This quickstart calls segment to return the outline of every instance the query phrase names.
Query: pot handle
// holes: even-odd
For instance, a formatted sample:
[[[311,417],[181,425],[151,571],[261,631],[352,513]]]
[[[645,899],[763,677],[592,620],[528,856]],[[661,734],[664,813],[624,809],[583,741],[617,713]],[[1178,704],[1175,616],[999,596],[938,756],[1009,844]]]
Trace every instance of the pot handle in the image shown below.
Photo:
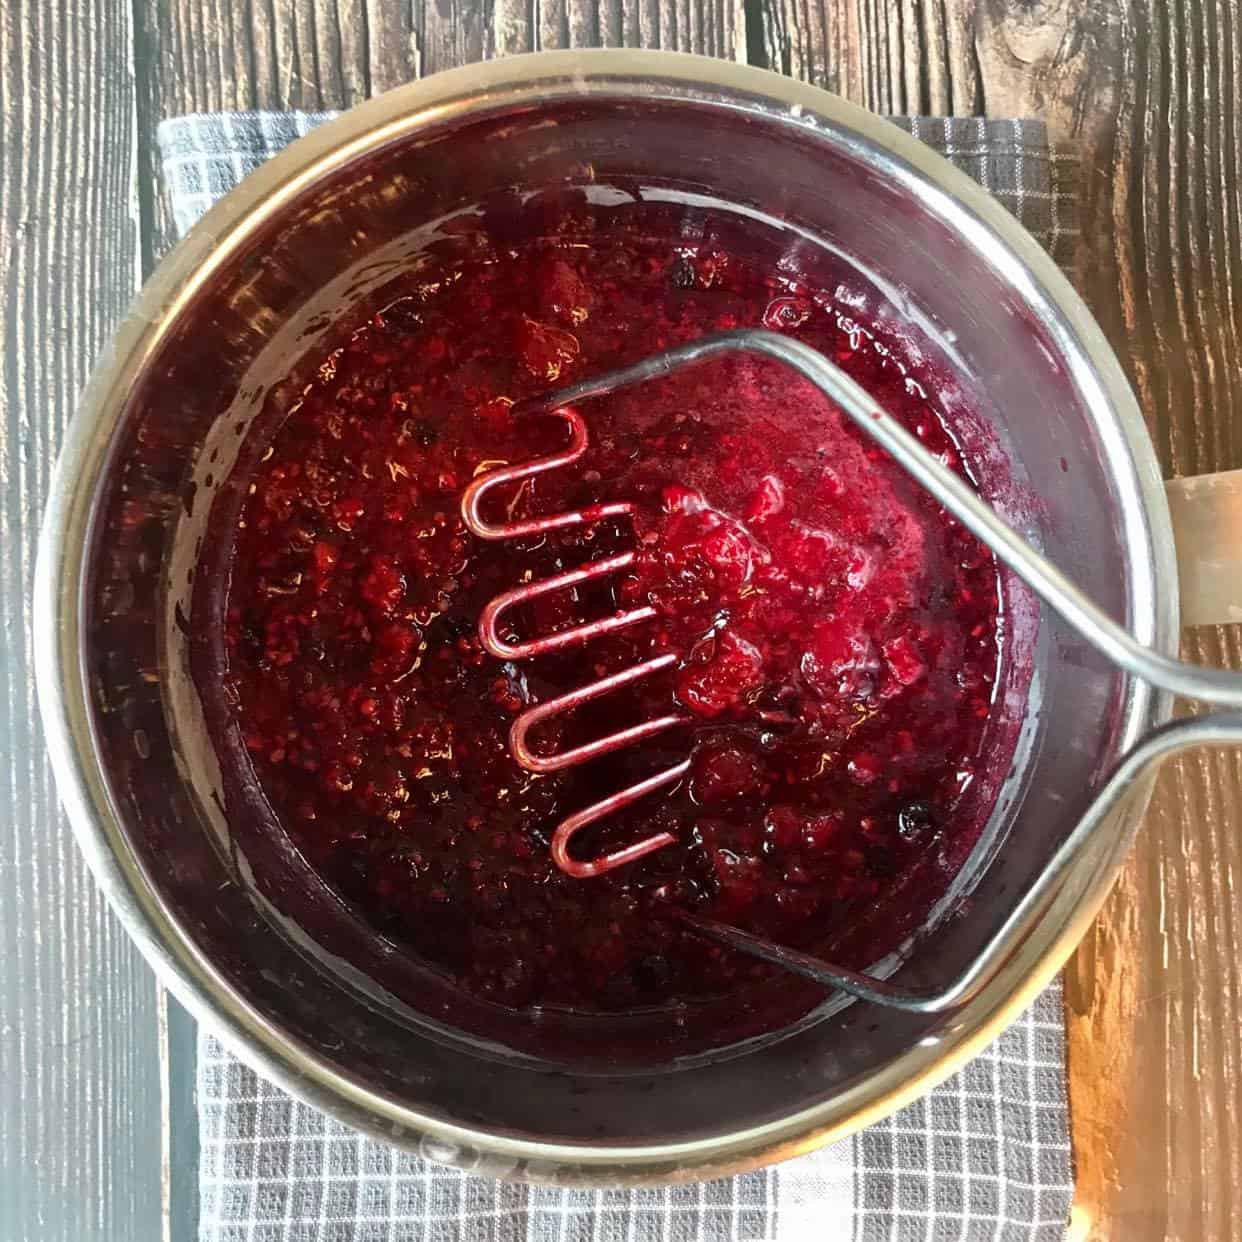
[[[1171,516],[1179,570],[1182,624],[1186,626],[1220,624],[1242,621],[1242,469],[1170,480],[1165,485]]]

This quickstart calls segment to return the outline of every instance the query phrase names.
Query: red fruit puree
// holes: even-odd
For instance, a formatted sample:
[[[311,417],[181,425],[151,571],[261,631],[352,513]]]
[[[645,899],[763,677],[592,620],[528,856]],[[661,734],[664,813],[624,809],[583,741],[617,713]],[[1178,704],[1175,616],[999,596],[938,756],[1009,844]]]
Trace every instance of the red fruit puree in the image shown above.
[[[592,445],[583,463],[499,497],[494,513],[522,517],[624,498],[638,503],[638,517],[518,542],[482,544],[461,525],[461,490],[479,471],[562,447],[565,424],[552,418],[514,419],[513,401],[719,329],[761,323],[823,349],[956,471],[968,473],[931,396],[935,380],[903,360],[900,345],[848,318],[848,303],[707,244],[601,231],[583,239],[543,239],[418,271],[394,285],[386,309],[342,335],[261,453],[232,540],[223,654],[232,715],[274,814],[314,868],[381,933],[447,972],[473,994],[508,1006],[557,1005],[609,1012],[733,995],[741,1005],[774,971],[695,937],[660,913],[674,903],[859,967],[889,952],[928,914],[979,833],[981,814],[961,810],[984,753],[1007,750],[988,720],[1000,666],[998,576],[992,557],[808,385],[771,361],[731,357],[583,406]],[[679,668],[547,726],[537,744],[561,749],[678,706],[694,723],[588,767],[539,778],[519,770],[507,751],[507,729],[522,708],[666,650],[681,654]],[[659,618],[582,647],[515,665],[485,655],[475,635],[480,609],[498,592],[634,546],[641,550],[634,573],[509,614],[511,634],[530,638],[650,600]],[[584,859],[666,829],[677,843],[605,877],[572,880],[552,864],[548,838],[561,817],[689,754],[689,779],[580,834],[574,850]],[[201,689],[220,691],[197,663]]]

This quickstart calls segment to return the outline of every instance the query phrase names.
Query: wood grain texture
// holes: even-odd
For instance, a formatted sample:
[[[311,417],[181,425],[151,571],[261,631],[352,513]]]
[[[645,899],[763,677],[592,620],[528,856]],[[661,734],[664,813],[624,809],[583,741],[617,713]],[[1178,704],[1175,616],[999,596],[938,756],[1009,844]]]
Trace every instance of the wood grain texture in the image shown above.
[[[334,0],[171,0],[163,4],[145,0],[136,6],[139,74],[147,102],[144,128],[149,136],[160,116],[178,112],[270,108],[343,108],[401,83],[440,70],[496,56],[545,49],[598,46],[653,47],[745,59],[745,16],[740,0],[474,0],[372,0],[351,5]]]
[[[499,56],[548,49],[596,46],[660,48],[747,60],[747,22],[743,0],[359,0],[135,0],[133,39],[139,132],[138,177],[144,275],[176,239],[161,195],[154,133],[161,118],[189,112],[264,109],[340,109],[398,85],[441,70]]]
[[[149,270],[175,238],[160,191],[154,132],[161,118],[182,113],[229,110],[290,109],[317,110],[349,107],[375,93],[420,76],[425,35],[422,6],[411,3],[339,3],[335,0],[178,0],[166,3],[141,1],[134,5],[134,59],[138,101],[139,171],[144,269]],[[453,9],[454,0],[439,0],[445,9]]]
[[[96,355],[135,290],[139,275],[134,173],[135,97],[130,64],[129,0],[82,0],[77,3],[7,5],[0,26],[0,581],[0,779],[6,810],[0,841],[0,1238],[5,1242],[151,1242],[161,1236],[160,1094],[155,982],[90,879],[56,804],[40,734],[31,675],[30,584],[38,523],[60,435]]]
[[[769,62],[879,110],[1045,116],[1055,137],[1075,140],[1081,147],[1085,177],[1080,285],[1135,385],[1167,474],[1187,474],[1242,466],[1242,358],[1236,290],[1242,289],[1237,102],[1242,72],[1242,21],[1235,0],[1034,0],[1033,4],[994,0],[774,0],[764,8],[762,48]],[[1142,1242],[1236,1240],[1242,1211],[1242,888],[1242,755],[1222,752],[1187,758],[1165,771],[1137,848],[1112,898],[1066,973],[1074,1139],[1078,1178],[1074,1236]],[[1242,630],[1232,628],[1186,632],[1183,653],[1200,662],[1242,667]]]

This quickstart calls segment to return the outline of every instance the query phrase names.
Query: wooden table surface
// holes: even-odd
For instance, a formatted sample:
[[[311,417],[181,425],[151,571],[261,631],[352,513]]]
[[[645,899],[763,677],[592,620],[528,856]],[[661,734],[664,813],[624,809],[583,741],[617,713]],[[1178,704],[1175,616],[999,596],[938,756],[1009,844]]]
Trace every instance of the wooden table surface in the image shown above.
[[[0,1242],[122,1242],[186,1236],[182,1189],[192,1190],[193,1167],[176,1120],[189,1104],[181,1063],[188,1031],[95,893],[55,804],[34,718],[27,599],[38,516],[60,434],[95,355],[170,236],[156,181],[155,125],[162,116],[188,110],[345,106],[419,75],[486,57],[542,48],[606,44],[670,48],[744,60],[805,78],[883,113],[1043,115],[1057,138],[1077,141],[1086,171],[1080,285],[1133,381],[1168,475],[1242,467],[1242,156],[1242,0],[468,0],[15,0],[0,14],[0,322],[4,338],[0,364],[0,777],[10,809],[0,852]],[[1242,1238],[1242,890],[1242,754],[1223,752],[1184,759],[1166,772],[1138,846],[1107,908],[1068,969],[1067,996],[1074,1148],[1079,1182],[1071,1236],[1140,1242]],[[1237,627],[1186,634],[1187,657],[1242,668],[1242,633]]]

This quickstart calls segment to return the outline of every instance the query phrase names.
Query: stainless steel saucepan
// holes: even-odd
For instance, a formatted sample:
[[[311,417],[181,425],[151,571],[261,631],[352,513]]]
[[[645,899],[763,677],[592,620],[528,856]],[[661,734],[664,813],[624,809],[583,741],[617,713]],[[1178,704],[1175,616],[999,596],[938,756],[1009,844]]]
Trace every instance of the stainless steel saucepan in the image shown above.
[[[1170,702],[1102,659],[1049,611],[1013,596],[1028,662],[1001,709],[1013,712],[1019,744],[978,847],[891,982],[913,990],[942,988],[1002,932],[998,971],[962,1004],[940,1013],[898,1012],[836,998],[783,1036],[666,1059],[652,1023],[493,1012],[380,940],[326,892],[279,834],[242,836],[222,813],[220,771],[186,661],[184,626],[208,511],[269,391],[313,355],[332,318],[453,235],[453,222],[501,198],[519,206],[545,190],[580,185],[599,195],[635,193],[764,225],[810,278],[825,255],[845,255],[945,377],[946,402],[974,412],[997,447],[987,498],[1139,642],[1173,656],[1178,635],[1179,553],[1191,620],[1241,618],[1242,487],[1229,475],[1177,485],[1178,549],[1165,487],[1133,396],[1100,330],[1050,259],[981,188],[897,128],[826,93],[756,69],[672,54],[611,51],[538,54],[445,73],[361,105],[275,157],[216,206],[155,272],[99,365],[63,449],[43,532],[36,582],[38,685],[59,787],[83,850],[130,933],[175,995],[256,1069],[302,1098],[377,1136],[488,1174],[562,1182],[642,1182],[722,1175],[805,1151],[874,1121],[945,1078],[1020,1013],[1068,956],[1107,894],[1149,798],[1150,774],[1137,773],[1039,901],[1022,902],[1123,755],[1170,714]],[[628,1043],[641,1053],[627,1061],[590,1055]]]

